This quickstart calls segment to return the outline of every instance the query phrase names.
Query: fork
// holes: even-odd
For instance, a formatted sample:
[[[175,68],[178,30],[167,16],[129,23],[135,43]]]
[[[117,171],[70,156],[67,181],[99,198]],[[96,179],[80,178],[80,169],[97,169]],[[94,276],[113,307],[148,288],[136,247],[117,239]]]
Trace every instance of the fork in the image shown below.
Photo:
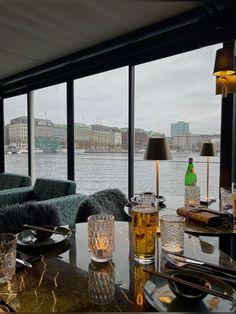
[[[204,265],[198,264],[193,264],[189,262],[184,262],[174,258],[171,254],[166,254],[166,257],[169,262],[174,265],[180,268],[186,266],[189,268],[196,270],[203,270],[207,272],[210,272],[215,274],[223,279],[230,279],[231,282],[236,283],[236,276],[233,275],[225,272],[223,271],[216,270]]]

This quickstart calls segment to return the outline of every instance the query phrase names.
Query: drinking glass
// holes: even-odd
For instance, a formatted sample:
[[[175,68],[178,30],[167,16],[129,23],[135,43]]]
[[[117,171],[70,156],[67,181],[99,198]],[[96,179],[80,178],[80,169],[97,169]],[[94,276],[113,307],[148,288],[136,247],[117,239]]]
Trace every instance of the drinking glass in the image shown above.
[[[170,215],[164,215],[160,217],[160,225],[161,237],[162,249],[169,252],[179,252],[183,250],[184,242],[185,217],[172,214]]]
[[[233,211],[234,225],[234,229],[236,229],[236,182],[232,182],[232,195]]]
[[[4,283],[7,281],[12,279],[12,278],[15,273],[16,265],[16,245],[17,243],[15,234],[7,233],[3,234],[0,234],[0,283]]]
[[[100,264],[92,262],[89,264],[88,281],[88,286],[89,298],[92,303],[96,304],[103,305],[111,303],[114,299],[115,293],[115,268],[114,263],[108,262],[110,263],[104,263]]]
[[[137,206],[133,207],[132,212],[132,225],[134,245],[134,252],[136,261],[143,264],[148,263],[152,263],[155,258],[156,244],[156,240],[157,218],[158,220],[157,213],[157,209],[151,206],[142,204]]]
[[[227,210],[231,208],[232,208],[232,197],[231,188],[229,187],[221,187],[220,189],[221,205],[220,207],[222,211]]]
[[[154,193],[150,192],[141,192],[140,194],[139,192],[139,196],[138,198],[139,202],[146,205],[155,206],[156,204],[156,197]]]
[[[198,186],[185,186],[185,206],[197,207],[200,206],[200,187]]]
[[[88,217],[88,244],[89,252],[93,261],[100,262],[104,262],[108,261],[112,259],[112,254],[114,250],[115,246],[115,239],[114,220],[114,216],[107,214],[96,214]]]

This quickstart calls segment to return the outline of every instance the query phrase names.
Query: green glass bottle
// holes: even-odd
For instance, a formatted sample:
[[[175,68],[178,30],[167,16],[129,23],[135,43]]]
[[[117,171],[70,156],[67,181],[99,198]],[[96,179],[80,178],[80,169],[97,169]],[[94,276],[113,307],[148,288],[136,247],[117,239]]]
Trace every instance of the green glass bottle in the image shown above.
[[[187,170],[185,174],[185,186],[192,186],[196,185],[197,181],[197,177],[195,171],[193,163],[193,158],[189,158],[189,161]]]

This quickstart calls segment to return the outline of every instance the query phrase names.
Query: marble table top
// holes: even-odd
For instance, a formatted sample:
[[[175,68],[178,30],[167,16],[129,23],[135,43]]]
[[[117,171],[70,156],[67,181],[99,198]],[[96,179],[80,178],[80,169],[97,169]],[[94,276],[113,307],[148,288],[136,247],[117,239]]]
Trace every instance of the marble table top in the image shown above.
[[[142,293],[145,282],[149,279],[150,275],[143,271],[143,266],[135,263],[132,242],[132,232],[131,223],[123,222],[115,222],[116,243],[112,262],[101,264],[92,262],[88,252],[87,223],[65,226],[72,230],[72,235],[70,239],[56,245],[45,248],[32,248],[24,249],[25,253],[38,255],[39,259],[34,262],[31,269],[24,268],[18,271],[12,280],[6,284],[0,286],[0,299],[4,300],[14,310],[18,312],[94,312],[122,312],[153,311],[153,309],[145,300]],[[226,266],[236,269],[236,262],[212,245],[189,234],[185,234],[184,254],[208,262]],[[158,237],[155,263],[152,267],[161,271],[165,270],[165,254],[161,248],[160,240]]]

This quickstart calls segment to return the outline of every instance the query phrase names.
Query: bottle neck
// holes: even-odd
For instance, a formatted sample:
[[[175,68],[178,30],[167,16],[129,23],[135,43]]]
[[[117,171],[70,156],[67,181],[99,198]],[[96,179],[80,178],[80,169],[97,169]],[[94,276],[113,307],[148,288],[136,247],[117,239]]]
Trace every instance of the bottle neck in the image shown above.
[[[193,163],[191,162],[189,162],[188,167],[190,169],[194,168]]]

